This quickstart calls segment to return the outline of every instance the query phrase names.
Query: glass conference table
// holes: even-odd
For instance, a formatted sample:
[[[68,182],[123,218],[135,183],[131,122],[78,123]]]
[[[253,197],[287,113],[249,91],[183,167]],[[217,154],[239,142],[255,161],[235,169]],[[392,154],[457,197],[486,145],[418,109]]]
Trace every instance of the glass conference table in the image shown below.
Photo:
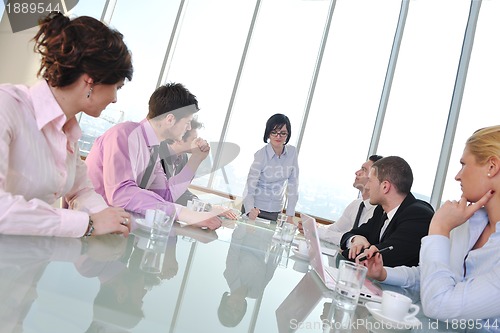
[[[168,240],[160,274],[145,273],[141,268],[149,233],[137,227],[127,239],[117,234],[81,239],[0,235],[0,332],[50,333],[93,332],[263,332],[329,332],[328,317],[332,293],[325,288],[315,273],[309,270],[308,262],[298,258],[273,238],[274,223],[239,221],[224,221],[222,228],[214,231],[176,224]],[[389,332],[377,324],[365,308],[361,305],[356,310],[357,324],[351,332]],[[423,317],[421,310],[419,316],[423,325],[414,332],[433,332],[446,330],[442,323]],[[418,302],[418,292],[411,296]]]

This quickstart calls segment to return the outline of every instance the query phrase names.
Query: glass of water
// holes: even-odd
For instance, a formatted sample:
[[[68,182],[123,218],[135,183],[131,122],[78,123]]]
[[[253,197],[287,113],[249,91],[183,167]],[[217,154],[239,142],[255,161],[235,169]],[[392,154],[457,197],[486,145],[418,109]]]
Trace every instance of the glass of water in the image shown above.
[[[283,213],[279,213],[276,220],[275,235],[279,238],[281,238],[282,233],[282,229],[283,225],[287,222],[287,215]]]
[[[277,228],[281,229],[283,226],[287,221],[287,215],[283,213],[279,213],[277,217],[276,223],[277,222],[276,228]]]
[[[153,215],[153,219],[151,228],[150,239],[156,240],[157,239],[167,239],[172,228],[176,215],[176,211],[174,206],[171,203],[164,202],[160,203],[157,203]],[[149,219],[151,214],[147,211],[146,219]]]
[[[365,280],[367,269],[365,266],[348,261],[343,260],[339,264],[334,295],[332,301],[332,310],[333,310],[331,326],[334,330],[332,331],[340,331],[349,329],[358,303],[360,292]]]

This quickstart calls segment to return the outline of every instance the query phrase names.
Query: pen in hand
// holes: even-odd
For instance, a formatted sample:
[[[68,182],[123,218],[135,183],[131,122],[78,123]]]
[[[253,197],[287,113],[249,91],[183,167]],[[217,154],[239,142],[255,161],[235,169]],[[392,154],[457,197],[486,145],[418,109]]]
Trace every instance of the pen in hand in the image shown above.
[[[372,254],[374,255],[378,253],[384,253],[382,252],[393,250],[393,246],[390,246],[386,247],[375,252]],[[365,254],[365,256],[359,259],[359,263],[360,262],[364,261],[368,259],[368,258]]]

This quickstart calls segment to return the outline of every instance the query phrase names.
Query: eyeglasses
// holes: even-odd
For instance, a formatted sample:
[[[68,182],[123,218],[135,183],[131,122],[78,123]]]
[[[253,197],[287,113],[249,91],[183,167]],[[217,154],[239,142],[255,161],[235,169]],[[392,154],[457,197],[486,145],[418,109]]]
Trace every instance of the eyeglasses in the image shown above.
[[[281,132],[271,131],[270,134],[271,136],[276,137],[279,135],[281,137],[286,137],[288,136],[288,132],[283,131]]]

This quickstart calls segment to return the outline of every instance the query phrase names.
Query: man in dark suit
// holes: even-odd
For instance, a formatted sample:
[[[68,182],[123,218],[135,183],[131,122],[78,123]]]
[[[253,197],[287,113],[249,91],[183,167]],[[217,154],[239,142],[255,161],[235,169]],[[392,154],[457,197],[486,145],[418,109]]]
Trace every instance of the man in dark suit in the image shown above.
[[[392,245],[394,250],[383,253],[384,265],[391,267],[404,265],[409,266],[418,266],[421,238],[427,235],[430,222],[434,212],[432,206],[426,202],[415,198],[410,192],[413,181],[413,176],[411,168],[405,160],[397,156],[388,156],[374,163],[370,170],[368,182],[366,186],[370,193],[370,204],[378,205],[375,209],[373,216],[368,222],[346,233],[342,237],[340,245],[346,258],[353,260],[364,250],[372,252]]]

